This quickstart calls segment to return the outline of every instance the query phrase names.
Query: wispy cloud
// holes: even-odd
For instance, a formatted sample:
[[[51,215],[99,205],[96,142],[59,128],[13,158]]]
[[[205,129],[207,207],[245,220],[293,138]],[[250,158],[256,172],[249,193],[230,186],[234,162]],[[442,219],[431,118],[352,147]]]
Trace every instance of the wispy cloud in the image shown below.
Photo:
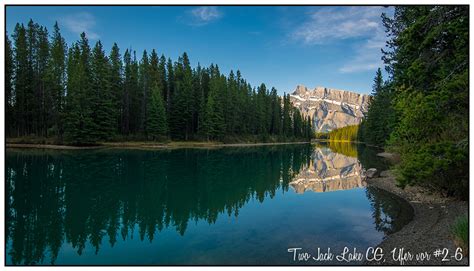
[[[381,50],[385,45],[386,37],[384,31],[381,29],[377,29],[371,38],[364,43],[358,44],[355,50],[354,56],[350,59],[338,70],[342,73],[351,73],[367,71],[374,71],[378,68],[382,66],[381,54]]]
[[[199,26],[208,24],[212,22],[220,19],[223,15],[223,14],[217,7],[211,6],[205,6],[196,8],[190,10],[190,18],[189,23],[192,25]]]
[[[82,12],[78,13],[72,14],[62,17],[59,22],[70,31],[76,34],[80,34],[85,31],[87,37],[94,40],[99,39],[99,35],[94,29],[96,25],[96,21],[95,17],[91,14],[87,12]]]
[[[380,26],[380,19],[381,7],[355,7],[333,8],[322,7],[311,14],[308,19],[293,32],[293,38],[300,40],[308,44],[319,44],[328,43],[333,41],[368,36]]]
[[[380,59],[381,55],[380,50],[385,44],[385,35],[380,16],[382,12],[388,12],[384,7],[347,7],[341,8],[321,8],[310,14],[310,16],[291,33],[291,37],[297,41],[301,41],[306,45],[329,44],[344,41],[354,40],[354,56],[338,69],[343,73],[350,73],[373,70],[381,66],[382,63]],[[366,41],[361,43],[360,39],[365,39]]]

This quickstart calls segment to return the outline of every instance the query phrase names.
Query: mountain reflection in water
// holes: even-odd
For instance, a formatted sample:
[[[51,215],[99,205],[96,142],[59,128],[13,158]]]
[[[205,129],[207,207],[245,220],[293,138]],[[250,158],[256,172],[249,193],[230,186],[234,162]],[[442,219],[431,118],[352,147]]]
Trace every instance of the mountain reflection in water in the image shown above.
[[[334,152],[328,147],[320,147],[313,151],[309,165],[304,167],[296,177],[290,183],[297,193],[302,193],[308,190],[311,190],[315,192],[324,192],[340,190],[344,190],[362,187],[366,185],[362,175],[363,167],[357,158],[344,155],[340,153]]]
[[[355,152],[347,147],[332,150],[324,147],[306,144],[268,147],[208,149],[187,149],[154,151],[120,150],[69,151],[8,149],[6,153],[6,204],[5,208],[6,248],[6,261],[7,265],[62,264],[292,264],[287,251],[288,246],[331,246],[335,249],[348,245],[363,248],[375,245],[388,233],[395,231],[408,221],[404,215],[409,209],[389,194],[369,188],[316,195],[295,195],[289,183],[311,171],[319,178],[346,176],[336,187],[348,187],[361,167],[356,158],[338,152]],[[340,210],[351,215],[333,215]],[[324,203],[332,208],[317,208]]]

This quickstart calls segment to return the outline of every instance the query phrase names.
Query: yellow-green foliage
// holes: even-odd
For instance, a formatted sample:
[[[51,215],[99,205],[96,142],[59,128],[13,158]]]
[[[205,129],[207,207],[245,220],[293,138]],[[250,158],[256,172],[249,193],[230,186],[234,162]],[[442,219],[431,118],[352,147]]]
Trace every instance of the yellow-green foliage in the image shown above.
[[[330,141],[348,141],[353,142],[357,141],[358,125],[352,125],[348,126],[336,129],[328,133],[328,137]]]
[[[325,132],[316,132],[314,137],[317,139],[323,140],[327,140],[329,137],[329,133]]]
[[[355,144],[349,143],[351,142],[333,141],[329,141],[328,147],[334,152],[340,153],[344,155],[357,158],[358,156],[357,148],[356,148]]]

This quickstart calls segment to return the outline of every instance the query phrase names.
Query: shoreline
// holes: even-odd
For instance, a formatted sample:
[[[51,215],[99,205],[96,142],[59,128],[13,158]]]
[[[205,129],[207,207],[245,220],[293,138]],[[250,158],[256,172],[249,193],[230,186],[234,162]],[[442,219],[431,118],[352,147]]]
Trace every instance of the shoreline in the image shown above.
[[[168,149],[191,148],[209,148],[232,147],[244,147],[265,146],[284,145],[307,144],[312,143],[308,141],[298,141],[294,142],[271,142],[267,143],[263,142],[257,143],[231,143],[209,142],[173,142],[165,143],[143,142],[111,142],[101,143],[96,146],[72,146],[66,145],[44,144],[11,143],[6,143],[5,148],[32,149],[44,149],[67,150],[91,150],[111,148],[121,149],[148,149],[152,150],[159,149]]]
[[[360,141],[348,140],[339,140],[321,139],[312,139],[312,142],[315,143],[343,143],[360,144],[367,144],[365,143]]]
[[[404,248],[404,253],[409,252],[413,255],[420,253],[427,252],[431,254],[430,260],[418,261],[414,256],[412,260],[406,260],[403,265],[469,265],[468,255],[464,256],[461,261],[456,261],[453,256],[457,248],[454,242],[451,232],[451,228],[456,218],[460,215],[468,213],[468,202],[458,200],[451,198],[446,198],[439,194],[431,192],[418,186],[412,186],[402,189],[396,186],[395,178],[392,171],[384,171],[381,177],[366,179],[367,185],[381,189],[393,194],[407,201],[413,209],[414,213],[413,219],[400,230],[387,236],[377,247],[383,248],[385,262],[366,262],[367,265],[400,265],[400,262],[393,259],[391,251],[396,248],[397,254],[400,249]],[[448,261],[442,261],[443,257],[433,257],[433,252],[438,249],[444,250],[445,248],[449,250]]]

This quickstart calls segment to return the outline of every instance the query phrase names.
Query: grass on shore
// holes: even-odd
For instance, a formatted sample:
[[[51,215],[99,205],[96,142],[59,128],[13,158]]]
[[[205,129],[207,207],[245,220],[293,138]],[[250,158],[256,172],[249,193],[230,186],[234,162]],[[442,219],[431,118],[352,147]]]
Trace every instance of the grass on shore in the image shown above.
[[[163,138],[156,141],[147,141],[140,138],[116,138],[113,140],[106,142],[98,142],[92,145],[82,145],[80,146],[61,143],[54,137],[47,138],[31,136],[33,137],[6,138],[7,146],[14,147],[21,147],[25,148],[30,147],[60,149],[74,149],[110,147],[127,148],[203,148],[223,146],[242,146],[263,145],[286,144],[307,142],[307,140],[300,140],[293,138],[284,138],[269,136],[264,138],[256,136],[244,136],[240,137],[234,136],[229,136],[220,141],[210,141],[197,139],[185,141],[173,141],[168,138]]]
[[[454,240],[457,246],[461,247],[464,255],[468,255],[469,241],[469,237],[468,239],[469,231],[468,219],[467,215],[463,215],[459,217],[458,217],[455,222],[452,228],[452,232],[454,236]]]

